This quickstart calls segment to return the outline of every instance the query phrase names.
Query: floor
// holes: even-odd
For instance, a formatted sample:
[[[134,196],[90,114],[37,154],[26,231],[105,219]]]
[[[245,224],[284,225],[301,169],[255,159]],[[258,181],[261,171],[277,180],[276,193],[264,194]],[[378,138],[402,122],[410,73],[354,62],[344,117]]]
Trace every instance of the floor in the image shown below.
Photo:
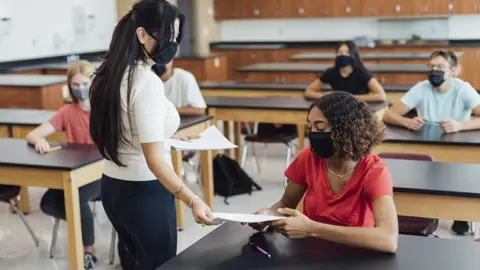
[[[56,270],[68,270],[68,249],[65,222],[61,223],[54,259],[49,259],[48,252],[51,239],[53,224],[53,219],[41,213],[38,206],[41,197],[45,190],[38,188],[30,188],[31,200],[30,204],[32,211],[26,218],[31,224],[40,240],[40,247],[35,247],[26,229],[18,217],[9,213],[7,207],[0,207],[0,269],[5,270],[35,269]],[[261,173],[258,172],[252,158],[248,159],[245,167],[250,176],[262,186],[263,190],[252,194],[233,197],[229,200],[230,205],[225,205],[222,197],[215,197],[213,210],[219,212],[230,212],[249,213],[262,208],[267,207],[280,198],[283,190],[283,171],[285,164],[285,156],[286,152],[284,146],[269,146],[257,145],[257,154],[261,168]],[[96,230],[96,247],[99,260],[96,268],[100,270],[113,269],[122,269],[119,265],[118,256],[116,256],[114,265],[108,265],[108,257],[110,245],[111,225],[99,203],[97,207]],[[186,210],[186,229],[178,234],[178,251],[180,252],[201,238],[216,227],[201,227],[194,222],[187,208]],[[437,234],[443,238],[449,238],[469,241],[473,241],[471,236],[455,236],[450,233],[451,221],[442,221]],[[196,193],[201,193],[200,188],[196,183],[194,175],[186,169],[188,181]]]

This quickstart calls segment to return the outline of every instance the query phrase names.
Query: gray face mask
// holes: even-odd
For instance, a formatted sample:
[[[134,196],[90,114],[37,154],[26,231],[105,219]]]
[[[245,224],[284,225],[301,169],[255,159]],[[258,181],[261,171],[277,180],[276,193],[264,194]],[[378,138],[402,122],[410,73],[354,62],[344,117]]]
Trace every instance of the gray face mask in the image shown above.
[[[84,101],[89,99],[89,88],[72,88],[72,93],[74,97],[81,101]]]

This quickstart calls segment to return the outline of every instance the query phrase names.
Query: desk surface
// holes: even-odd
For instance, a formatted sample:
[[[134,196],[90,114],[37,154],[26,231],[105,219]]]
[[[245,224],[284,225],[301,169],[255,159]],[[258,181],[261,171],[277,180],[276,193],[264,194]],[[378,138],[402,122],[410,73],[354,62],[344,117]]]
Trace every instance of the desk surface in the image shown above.
[[[332,64],[304,63],[259,63],[237,69],[237,71],[242,72],[319,72],[321,73],[332,67]],[[421,64],[365,64],[365,67],[370,71],[374,73],[427,73],[427,65]]]
[[[336,269],[351,270],[409,270],[418,269],[425,270],[454,269],[471,270],[478,269],[478,255],[480,251],[480,244],[470,241],[451,240],[401,235],[399,239],[398,249],[395,255],[382,253],[340,245],[316,239],[291,240],[279,234],[255,235],[257,244],[268,251],[272,256],[270,260],[248,245],[249,239],[254,232],[251,228],[237,224],[224,224],[156,270],[194,269],[198,270],[205,269],[211,270],[276,269],[283,270],[312,269],[332,270]]]
[[[251,109],[281,110],[290,110],[303,111],[308,110],[312,103],[312,101],[301,98],[285,97],[222,97],[206,96],[205,98],[207,106],[213,108],[228,108]],[[377,111],[388,106],[390,102],[376,102],[374,103],[368,103],[369,107],[374,111]]]
[[[298,91],[303,92],[307,87],[310,83],[254,83],[231,81],[223,81],[219,82],[213,81],[206,81],[202,82],[198,82],[201,89],[212,89],[214,90],[219,89],[226,90],[224,89],[241,90],[266,90],[277,91],[281,90],[290,91]],[[402,84],[391,85],[385,84],[387,85],[382,85],[386,92],[406,92],[414,86],[410,84],[400,85]],[[326,85],[322,90],[332,90],[331,85]]]
[[[40,87],[58,84],[62,84],[67,82],[67,77],[62,75],[34,75],[7,74],[3,75],[0,75],[0,87]]]
[[[65,70],[65,71],[70,67],[71,63],[63,62],[59,62],[57,63],[45,64],[41,66],[42,69],[47,70]],[[90,62],[94,67],[96,69],[100,66],[102,62],[100,61],[92,61],[94,62]]]
[[[367,60],[381,60],[386,59],[403,60],[418,59],[422,60],[423,59],[427,60],[430,59],[431,53],[363,53],[361,56],[362,59]],[[294,55],[289,59],[298,60],[326,60],[335,59],[336,55],[333,53],[303,53]],[[457,57],[461,57],[465,54],[462,52],[455,53]]]
[[[457,132],[459,133],[445,134],[438,124],[427,124],[419,131],[411,131],[401,127],[391,126],[389,124],[386,136],[384,141],[387,142],[397,143],[414,144],[446,145],[480,146],[480,130]]]
[[[43,155],[36,152],[34,148],[28,145],[25,140],[13,139],[0,139],[0,162],[0,166],[6,166],[30,168],[57,170],[65,170],[69,171],[77,169],[93,163],[102,160],[102,156],[99,153],[95,145],[69,144],[62,144],[62,149]]]
[[[480,165],[476,164],[452,163],[402,160],[394,159],[384,159],[392,175],[394,191],[399,192],[422,194],[455,196],[459,197],[480,198],[480,181],[478,181],[480,173]]]

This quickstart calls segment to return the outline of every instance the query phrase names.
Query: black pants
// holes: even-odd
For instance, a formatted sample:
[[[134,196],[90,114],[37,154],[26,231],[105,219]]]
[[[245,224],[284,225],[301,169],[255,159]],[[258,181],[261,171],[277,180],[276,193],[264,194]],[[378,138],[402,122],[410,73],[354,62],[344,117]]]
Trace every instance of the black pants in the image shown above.
[[[154,270],[176,255],[177,243],[177,237],[176,216],[174,196],[157,180],[147,181],[128,181],[116,179],[103,175],[101,182],[101,192],[103,205],[107,215],[117,232],[119,237],[119,241],[123,244],[130,254],[141,270]]]
[[[100,195],[100,181],[96,181],[79,188],[79,194],[81,223],[83,246],[85,247],[93,245],[95,241],[94,232],[94,218],[90,207],[89,202],[99,197]],[[48,189],[41,199],[40,208],[45,214],[56,218],[66,220],[66,216],[64,194],[63,190]]]

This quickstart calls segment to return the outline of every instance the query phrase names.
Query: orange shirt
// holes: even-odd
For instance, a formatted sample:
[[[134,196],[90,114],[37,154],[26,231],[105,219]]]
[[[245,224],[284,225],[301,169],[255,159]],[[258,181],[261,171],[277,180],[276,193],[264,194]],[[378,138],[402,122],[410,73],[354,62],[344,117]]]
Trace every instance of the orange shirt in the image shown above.
[[[385,163],[377,155],[367,155],[359,162],[356,169],[343,189],[335,195],[332,191],[327,176],[326,159],[315,155],[311,152],[310,147],[306,147],[291,164],[284,173],[286,177],[297,184],[307,187],[304,203],[304,214],[311,219],[318,222],[334,225],[362,227],[374,227],[373,205],[373,201],[381,196],[388,195],[393,195],[393,189],[391,176]]]
[[[94,144],[90,136],[89,126],[90,118],[90,112],[82,110],[78,104],[68,104],[60,108],[57,112],[49,121],[53,126],[57,132],[65,132],[67,139],[68,143],[89,144]]]

